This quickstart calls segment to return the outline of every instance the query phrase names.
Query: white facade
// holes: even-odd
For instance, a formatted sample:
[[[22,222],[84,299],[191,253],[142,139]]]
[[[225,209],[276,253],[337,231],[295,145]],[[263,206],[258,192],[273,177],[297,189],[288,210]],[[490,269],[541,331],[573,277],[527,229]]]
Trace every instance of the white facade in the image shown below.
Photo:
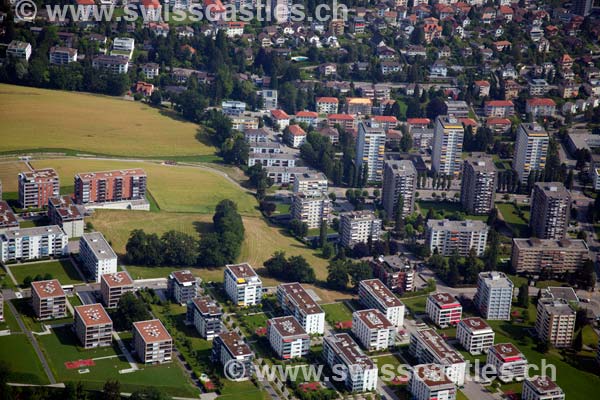
[[[68,237],[60,227],[56,225],[16,229],[0,233],[0,261],[5,262],[20,260],[23,261],[32,260],[47,257],[58,257],[68,254]]]
[[[310,351],[310,338],[297,320],[291,316],[273,318],[267,321],[267,336],[274,352],[282,359],[291,359],[305,356]]]
[[[524,400],[565,400],[565,395],[563,390],[547,377],[543,376],[538,376],[538,377],[524,381],[521,399]]]
[[[95,282],[100,282],[102,274],[117,272],[117,256],[111,247],[100,232],[94,232],[92,233],[84,233],[80,239],[79,244],[79,258],[85,268],[89,273]]]
[[[340,244],[346,247],[350,248],[359,243],[369,243],[369,241],[375,242],[379,240],[382,232],[382,221],[375,216],[374,212],[367,210],[360,211],[353,211],[340,214]]]
[[[360,392],[376,390],[378,378],[378,368],[369,357],[364,354],[354,340],[346,333],[339,333],[325,338],[323,344],[323,357],[330,368],[341,368],[341,371],[345,373],[345,386],[351,392]]]
[[[368,309],[354,312],[352,322],[352,332],[359,340],[365,349],[369,351],[374,351],[385,350],[394,345],[396,332],[394,326],[387,319],[383,313],[376,309]]]
[[[368,126],[366,122],[360,122],[358,125],[358,134],[356,150],[356,166],[359,172],[359,177],[362,177],[362,173],[363,165],[366,165],[368,178],[366,179],[370,182],[381,182],[383,178],[384,157],[385,149],[386,135],[384,129],[374,122],[371,122]]]
[[[338,108],[339,102],[337,98],[316,98],[316,109],[319,114],[334,114],[338,113]]]
[[[513,168],[517,173],[521,182],[526,184],[531,171],[537,170],[543,170],[545,166],[549,142],[549,137],[544,128],[536,123],[524,123],[519,126],[517,133],[517,137],[515,145],[515,155],[513,161]]]
[[[460,386],[464,385],[466,370],[466,363],[461,354],[452,347],[440,336],[432,329],[426,329],[417,331],[411,333],[409,351],[412,356],[416,358],[419,363],[434,363],[443,366],[445,374],[450,378],[453,383]]]
[[[461,171],[462,161],[461,157],[463,145],[464,132],[464,128],[457,118],[446,116],[439,116],[436,121],[434,135],[432,159],[432,168],[439,174],[457,176]]]
[[[404,322],[405,306],[392,292],[388,287],[383,284],[379,279],[371,279],[367,280],[364,280],[359,283],[359,300],[367,307],[377,309],[384,314],[387,319],[397,328],[402,327]]]
[[[456,397],[456,386],[445,373],[443,368],[435,364],[422,364],[414,366],[414,370],[409,385],[410,392],[414,400],[454,400]]]
[[[324,334],[325,314],[322,309],[310,295],[298,282],[295,283],[288,283],[279,285],[277,289],[277,297],[279,303],[286,314],[294,316],[308,334]]]
[[[292,218],[298,220],[307,224],[309,229],[319,228],[322,222],[328,222],[332,208],[330,199],[323,193],[298,193],[294,195],[291,211]]]
[[[293,191],[294,193],[307,192],[317,192],[319,193],[326,192],[328,188],[328,179],[323,173],[319,172],[306,172],[308,173],[297,174],[294,181]]]
[[[489,227],[482,221],[477,220],[451,221],[446,219],[444,220],[429,220],[427,223],[427,243],[433,253],[436,248],[441,255],[450,256],[456,251],[462,256],[467,256],[472,248],[474,249],[477,256],[480,257],[484,254],[486,246]]]
[[[448,293],[435,293],[428,296],[426,304],[426,311],[430,319],[438,326],[444,328],[449,326],[453,326],[459,323],[462,315],[462,307],[459,301],[452,295]]]
[[[489,370],[490,366],[502,382],[509,382],[515,380],[519,381],[524,379],[528,363],[528,362],[524,355],[511,343],[502,343],[490,347],[487,354],[486,366]]]
[[[487,323],[483,319],[476,317],[462,319],[457,328],[456,338],[465,349],[472,355],[478,355],[486,352],[494,343],[495,333]]]
[[[477,291],[474,302],[478,307],[483,317],[490,320],[510,320],[510,316],[514,286],[512,282],[504,273],[495,271],[483,272],[479,274],[477,287]]]
[[[28,61],[31,56],[32,52],[32,47],[30,43],[13,40],[8,46],[6,52],[6,56]]]
[[[262,299],[262,282],[258,276],[248,263],[233,265],[227,265],[224,274],[224,284],[226,293],[235,305],[244,307],[248,306],[252,306],[260,303]]]

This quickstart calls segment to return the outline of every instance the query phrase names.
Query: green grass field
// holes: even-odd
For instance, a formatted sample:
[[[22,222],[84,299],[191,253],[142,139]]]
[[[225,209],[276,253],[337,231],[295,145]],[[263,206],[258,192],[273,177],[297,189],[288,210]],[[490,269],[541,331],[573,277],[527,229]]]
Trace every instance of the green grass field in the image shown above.
[[[443,218],[447,218],[455,213],[463,213],[465,218],[475,220],[481,220],[486,221],[488,217],[487,215],[472,215],[466,214],[463,209],[461,204],[457,202],[441,201],[417,201],[416,203],[421,215],[426,216],[429,210],[432,209],[439,217]]]
[[[401,300],[409,310],[413,313],[425,313],[427,298],[427,296],[417,296],[419,297],[406,298],[402,298]]]
[[[154,157],[212,155],[215,151],[214,147],[207,145],[195,139],[201,126],[180,119],[174,113],[158,110],[141,103],[98,95],[48,90],[1,84],[0,92],[4,105],[0,111],[0,117],[3,127],[0,143],[0,152],[12,152],[22,150],[46,149],[50,151],[58,149],[62,150],[66,149],[97,154]]]
[[[40,362],[32,346],[27,337],[23,334],[12,334],[14,335],[0,337],[0,360],[9,364],[11,369],[11,373],[8,378],[9,382],[27,383],[36,384],[49,384],[48,380]]]
[[[5,302],[3,312],[4,317],[4,321],[0,323],[0,330],[4,330],[9,329],[13,332],[21,332],[21,330],[15,317],[8,306]]]
[[[267,328],[267,321],[269,318],[266,314],[262,313],[258,314],[239,316],[241,323],[246,324],[242,326],[247,336],[252,336],[258,328]]]
[[[325,304],[321,306],[325,313],[325,317],[328,323],[334,325],[339,322],[348,321],[352,321],[352,312],[350,308],[343,302],[337,302],[339,303]]]
[[[63,259],[61,260],[57,260],[45,262],[25,264],[13,265],[9,266],[10,270],[21,287],[23,287],[23,283],[26,277],[28,276],[32,278],[39,274],[43,276],[45,273],[50,273],[54,279],[58,279],[62,285],[77,284],[84,283],[81,279],[75,268],[68,259]]]
[[[2,161],[0,164],[0,181],[2,181],[3,191],[5,193],[18,191],[18,173],[25,171],[29,171],[25,163],[20,161]],[[2,198],[6,200],[6,196],[4,194]]]
[[[514,204],[510,203],[496,203],[496,207],[502,216],[505,222],[511,226],[514,230],[518,237],[527,237],[529,231],[528,222],[529,224],[530,212],[528,208],[521,206],[523,213],[524,218],[520,218],[517,212]]]

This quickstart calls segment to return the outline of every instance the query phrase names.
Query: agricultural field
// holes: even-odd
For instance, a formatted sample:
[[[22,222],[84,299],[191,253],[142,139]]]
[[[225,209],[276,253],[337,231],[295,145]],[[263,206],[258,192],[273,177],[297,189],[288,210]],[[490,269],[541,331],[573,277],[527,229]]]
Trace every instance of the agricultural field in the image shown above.
[[[63,259],[61,260],[57,260],[45,262],[38,262],[26,264],[10,265],[8,267],[19,284],[22,288],[25,278],[29,276],[32,278],[39,275],[51,274],[54,279],[58,279],[63,285],[78,284],[84,283],[77,271],[69,259]]]
[[[142,103],[124,100],[106,96],[22,87],[2,84],[0,88],[0,95],[3,99],[3,106],[0,112],[4,135],[10,135],[10,140],[0,136],[0,152],[14,152],[22,150],[75,151],[84,153],[131,157],[157,157],[164,158],[179,156],[214,156],[215,148],[200,141],[195,137],[202,134],[199,125],[179,119],[176,115],[168,111],[158,110]]]
[[[19,161],[0,161],[0,180],[2,183],[3,188],[3,192],[18,192],[18,181],[17,177],[20,172],[27,171],[28,169],[27,165],[23,162]]]

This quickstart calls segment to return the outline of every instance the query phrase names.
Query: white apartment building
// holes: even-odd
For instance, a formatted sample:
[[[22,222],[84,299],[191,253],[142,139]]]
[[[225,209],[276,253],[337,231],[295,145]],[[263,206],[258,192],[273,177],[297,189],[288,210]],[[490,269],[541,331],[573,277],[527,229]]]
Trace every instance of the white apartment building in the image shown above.
[[[308,172],[300,174],[296,174],[294,182],[293,191],[295,193],[306,192],[315,192],[322,193],[327,191],[328,187],[328,180],[326,176],[321,172]]]
[[[512,167],[517,173],[521,182],[526,184],[531,171],[542,170],[545,168],[547,154],[549,143],[549,136],[542,126],[536,123],[523,123],[519,125],[515,146],[515,154]]]
[[[14,40],[8,45],[6,52],[7,57],[10,57],[18,59],[23,59],[28,61],[31,56],[32,52],[32,48],[31,43]]]
[[[96,69],[104,69],[114,73],[125,74],[128,72],[129,64],[129,60],[126,56],[118,55],[98,55],[93,58],[92,63],[92,67]]]
[[[493,368],[493,371],[502,382],[509,382],[515,380],[519,381],[525,379],[525,373],[528,362],[525,357],[516,346],[511,343],[501,343],[490,347],[487,354],[486,368]]]
[[[84,233],[80,239],[79,244],[79,258],[84,267],[95,282],[100,282],[102,274],[114,273],[117,272],[117,256],[112,248],[100,232],[93,232],[91,233]]]
[[[149,80],[151,80],[159,76],[160,72],[160,68],[159,64],[155,63],[147,63],[142,65],[142,71],[145,77]]]
[[[187,305],[187,321],[193,324],[200,336],[205,339],[211,340],[219,334],[221,333],[222,327],[221,321],[223,313],[218,303],[213,299],[207,296],[202,297],[197,297],[189,301]]]
[[[408,160],[386,160],[384,166],[383,181],[382,202],[388,219],[394,220],[397,211],[399,196],[402,195],[402,216],[405,217],[414,211],[414,205],[417,176],[417,172],[412,161]]]
[[[452,400],[456,399],[456,386],[452,380],[447,376],[443,368],[435,364],[421,364],[413,367],[413,371],[409,385],[409,390],[414,400]]]
[[[356,149],[356,166],[359,172],[359,176],[362,177],[363,168],[367,167],[367,180],[370,182],[381,182],[383,178],[384,156],[385,151],[386,133],[382,126],[373,121],[361,121],[358,125],[358,133]]]
[[[352,332],[359,340],[365,349],[372,351],[384,350],[394,345],[396,333],[395,327],[385,316],[382,312],[377,309],[368,309],[353,312],[352,325]]]
[[[361,210],[342,213],[340,215],[340,223],[339,227],[340,235],[340,244],[348,248],[350,248],[359,243],[369,243],[369,241],[375,242],[380,239],[382,231],[382,221],[378,219],[373,211],[369,210]]]
[[[351,392],[360,392],[376,390],[378,378],[378,368],[369,357],[363,353],[356,342],[346,332],[332,335],[326,337],[323,342],[323,357],[330,368],[339,367],[344,372],[346,389]]]
[[[10,230],[0,233],[0,260],[4,263],[12,261],[25,261],[48,257],[59,257],[68,254],[68,237],[58,225],[51,225],[49,226],[43,226]]]
[[[393,294],[391,290],[378,279],[369,279],[360,281],[358,291],[359,299],[366,307],[376,309],[383,313],[388,320],[397,328],[403,327],[405,309],[405,305]]]
[[[292,219],[296,219],[307,224],[309,229],[319,228],[322,222],[328,222],[332,209],[331,201],[325,193],[311,192],[303,192],[294,194],[291,210]]]
[[[68,196],[53,197],[48,200],[48,217],[51,224],[60,226],[69,238],[74,238],[81,237],[84,232],[84,211],[82,207],[74,203],[71,197],[67,195]]]
[[[223,114],[230,116],[237,116],[242,115],[245,111],[247,106],[245,102],[239,101],[227,100],[229,101],[222,101],[221,105]]]
[[[426,307],[426,311],[430,319],[439,327],[444,328],[458,324],[462,316],[462,307],[459,301],[453,295],[443,292],[431,294],[427,297]]]
[[[483,221],[477,220],[451,221],[446,219],[442,220],[434,220],[430,219],[427,223],[427,243],[433,253],[436,248],[440,254],[447,256],[451,256],[456,250],[460,256],[467,256],[471,249],[475,249],[476,255],[480,257],[484,254],[486,246],[489,228]]]
[[[339,100],[334,97],[317,97],[316,100],[316,111],[320,114],[334,114],[338,113]]]
[[[479,274],[477,286],[477,290],[474,301],[475,304],[484,318],[490,320],[510,320],[514,286],[513,282],[503,272],[493,271],[486,271]]]
[[[174,271],[169,274],[167,284],[167,293],[169,298],[174,300],[177,304],[186,304],[197,296],[198,294],[200,283],[200,279],[196,277],[188,270],[181,270],[179,271]]]
[[[121,55],[127,55],[129,59],[131,59],[135,48],[135,39],[131,38],[118,37],[114,39],[111,53],[111,55],[114,51],[115,55],[123,54]]]
[[[217,362],[224,366],[227,365],[232,377],[239,377],[236,381],[249,380],[253,370],[252,362],[254,354],[238,333],[232,331],[219,334],[214,338],[211,358],[213,362]],[[231,360],[238,361],[234,363],[230,363]]]
[[[576,311],[570,303],[566,299],[560,298],[553,298],[549,296],[543,296],[538,300],[535,329],[538,337],[541,341],[548,342],[553,346],[559,348],[571,347],[575,329]]]
[[[486,352],[494,343],[495,334],[491,327],[481,318],[477,317],[471,317],[460,320],[457,329],[456,338],[465,349],[472,355],[478,355]]]
[[[565,400],[565,395],[562,389],[546,376],[538,376],[532,379],[528,379],[523,382],[523,386],[521,398],[523,400]]]
[[[262,281],[253,269],[248,263],[241,263],[243,264],[227,265],[224,272],[224,282],[225,290],[228,296],[235,305],[243,307],[251,306],[259,304],[262,298]]]
[[[65,65],[77,61],[77,53],[78,55],[77,49],[73,48],[65,47],[51,47],[49,54],[49,60],[50,64],[59,65]]]
[[[310,337],[295,318],[291,316],[285,316],[283,317],[273,318],[267,321],[267,336],[272,348],[281,359],[291,359],[305,356],[310,351]]]
[[[324,334],[325,314],[323,310],[307,291],[302,286],[299,282],[294,283],[288,283],[280,284],[277,288],[277,299],[285,314],[295,317],[308,334]]]
[[[433,147],[432,160],[432,167],[438,174],[445,175],[450,175],[457,177],[461,171],[462,161],[461,157],[463,145],[464,131],[464,127],[457,118],[448,116],[438,116],[435,123]]]
[[[452,347],[439,335],[434,330],[429,328],[411,333],[410,340],[409,353],[416,358],[418,363],[431,363],[438,364],[443,367],[445,373],[453,383],[459,386],[465,385],[466,363],[462,355]]]

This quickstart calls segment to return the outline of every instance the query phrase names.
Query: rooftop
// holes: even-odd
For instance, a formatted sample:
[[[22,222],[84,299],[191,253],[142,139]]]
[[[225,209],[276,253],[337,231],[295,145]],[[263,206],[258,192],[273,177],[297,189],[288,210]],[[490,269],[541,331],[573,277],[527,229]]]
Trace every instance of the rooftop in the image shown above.
[[[57,225],[50,225],[48,226],[43,226],[17,229],[4,232],[0,235],[4,235],[8,240],[13,240],[20,237],[40,236],[47,235],[65,235],[61,228]]]
[[[412,161],[404,159],[400,160],[393,159],[385,160],[385,166],[389,168],[393,171],[394,175],[416,175],[416,170]]]
[[[436,357],[436,361],[444,365],[459,363],[461,363],[465,361],[461,354],[444,341],[444,339],[432,329],[428,328],[420,331],[413,332],[412,335],[416,336],[430,351]]]
[[[414,374],[428,386],[430,387],[434,387],[442,385],[450,385],[454,386],[453,382],[446,374],[443,368],[436,364],[423,364],[414,366]]]
[[[105,282],[109,287],[114,287],[131,286],[133,285],[133,281],[127,272],[123,271],[119,271],[119,272],[103,274],[101,277],[101,281]]]
[[[77,316],[82,320],[85,326],[90,326],[112,324],[112,320],[101,304],[90,304],[88,305],[83,305],[74,307],[74,311]]]
[[[13,227],[18,227],[19,223],[16,216],[11,208],[6,201],[0,200],[0,229],[4,228]]]
[[[192,301],[196,309],[202,314],[206,314],[217,315],[222,314],[222,311],[219,305],[215,300],[208,296],[202,297],[195,297]]]
[[[134,176],[146,176],[146,172],[142,169],[139,168],[135,169],[128,169],[108,171],[96,172],[92,172],[78,173],[75,177],[82,180],[103,179],[123,177]]]
[[[54,197],[49,200],[49,204],[51,204],[57,214],[59,215],[62,222],[80,220],[84,218],[84,215],[81,208],[76,204],[73,201],[71,197],[67,195],[67,196]]]
[[[512,282],[505,273],[497,271],[486,271],[480,273],[479,277],[486,286],[491,287],[512,287],[514,286]]]
[[[366,288],[368,292],[378,299],[380,303],[381,303],[387,307],[396,307],[403,306],[403,303],[394,295],[390,289],[386,286],[378,279],[368,279],[360,282],[360,286],[362,286]]]
[[[160,320],[156,319],[152,320],[133,322],[134,329],[143,339],[145,343],[161,342],[166,341],[171,341],[172,339],[170,335],[163,325]]]
[[[465,318],[461,320],[459,324],[461,324],[471,332],[474,333],[486,331],[494,332],[493,331],[486,321],[479,317],[468,317],[470,318]]]
[[[282,317],[273,318],[267,321],[268,325],[271,326],[278,331],[281,337],[308,337],[307,333],[297,320],[297,319],[291,316],[286,316]]]
[[[531,387],[539,394],[544,394],[552,392],[558,391],[562,392],[562,389],[554,382],[545,376],[538,376],[532,379],[527,380],[525,384]]]
[[[544,137],[548,138],[548,135],[544,128],[540,125],[536,123],[521,123],[519,127],[527,136],[532,137]]]
[[[240,263],[242,264],[226,265],[226,267],[233,275],[238,281],[240,283],[244,283],[239,280],[255,280],[260,282],[260,279],[252,267],[247,263]]]
[[[362,310],[356,311],[352,314],[359,319],[370,329],[388,329],[393,326],[391,323],[382,312],[376,309],[368,309],[366,310]]]
[[[559,198],[570,199],[570,192],[567,190],[562,182],[536,182],[535,185],[536,188],[543,191],[546,197]]]
[[[467,232],[487,230],[488,228],[484,221],[476,220],[454,221],[446,219],[442,220],[431,220],[427,221],[427,225],[428,229],[437,230],[448,230],[456,232]]]
[[[542,239],[531,237],[533,238],[513,238],[513,245],[520,249],[555,250],[574,250],[589,251],[588,247],[585,241],[581,239],[562,239],[558,240],[554,239]]]
[[[452,306],[461,307],[460,302],[456,298],[456,297],[449,293],[443,292],[431,294],[430,293],[429,297],[434,303],[440,307],[445,307]]]
[[[179,271],[174,271],[169,275],[169,279],[174,279],[179,285],[188,286],[189,286],[197,281],[197,278],[188,270],[181,270]]]
[[[250,348],[238,333],[233,331],[229,332],[220,333],[218,336],[223,342],[230,354],[234,356],[246,356],[254,354]]]
[[[328,336],[324,339],[348,365],[358,365],[366,369],[376,368],[376,366],[370,358],[363,353],[357,344],[348,333],[340,333],[338,334]]]
[[[104,237],[101,232],[93,232],[91,233],[84,233],[81,239],[85,241],[92,251],[98,260],[103,260],[117,258],[116,254]]]
[[[278,286],[295,304],[299,308],[306,314],[319,314],[323,313],[323,310],[307,291],[303,288],[301,284],[297,282],[292,283],[285,283]]]
[[[31,171],[25,171],[20,173],[19,176],[24,178],[27,180],[44,181],[56,179],[60,179],[57,173],[53,168],[46,168],[44,169],[38,169]]]
[[[484,153],[474,153],[466,159],[465,158],[465,163],[467,163],[472,167],[474,171],[481,172],[496,172],[496,168],[493,161],[492,157]]]
[[[505,362],[509,362],[521,360],[525,360],[525,357],[516,346],[511,343],[502,343],[496,344],[489,349],[494,352],[501,360]]]
[[[61,286],[60,282],[56,279],[52,279],[54,280],[38,281],[32,282],[31,285],[32,290],[36,292],[39,298],[50,298],[54,297],[65,296],[65,293]]]

